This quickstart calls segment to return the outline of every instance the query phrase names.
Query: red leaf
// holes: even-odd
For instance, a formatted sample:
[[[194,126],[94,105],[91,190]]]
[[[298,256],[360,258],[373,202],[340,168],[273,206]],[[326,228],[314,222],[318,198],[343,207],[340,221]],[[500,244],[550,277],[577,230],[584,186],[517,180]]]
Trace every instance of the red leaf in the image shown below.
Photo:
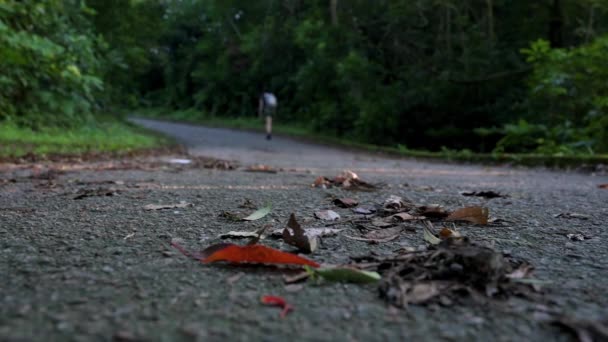
[[[281,297],[276,296],[272,296],[266,295],[261,298],[262,303],[268,305],[278,306],[282,308],[282,310],[279,317],[284,318],[287,314],[288,312],[293,311],[294,308],[289,304]]]
[[[320,266],[318,263],[294,254],[284,252],[258,244],[242,246],[227,243],[212,245],[203,251],[201,260],[204,264],[219,261],[225,261],[233,263],[252,263],[275,264],[306,265],[316,268]]]

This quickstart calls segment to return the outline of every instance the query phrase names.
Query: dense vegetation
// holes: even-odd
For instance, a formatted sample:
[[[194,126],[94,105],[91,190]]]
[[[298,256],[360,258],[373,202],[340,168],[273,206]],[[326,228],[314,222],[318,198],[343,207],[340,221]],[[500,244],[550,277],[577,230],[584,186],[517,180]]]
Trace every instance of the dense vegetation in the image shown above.
[[[608,0],[550,0],[528,1],[486,0],[262,0],[251,1],[211,0],[5,0],[0,3],[0,120],[35,129],[44,126],[83,126],[92,120],[97,112],[107,112],[114,108],[161,107],[171,110],[188,110],[189,115],[202,118],[255,117],[257,97],[264,89],[276,93],[280,103],[278,120],[305,126],[314,131],[363,142],[420,149],[438,150],[443,147],[488,152],[531,152],[571,154],[608,153],[608,62]]]

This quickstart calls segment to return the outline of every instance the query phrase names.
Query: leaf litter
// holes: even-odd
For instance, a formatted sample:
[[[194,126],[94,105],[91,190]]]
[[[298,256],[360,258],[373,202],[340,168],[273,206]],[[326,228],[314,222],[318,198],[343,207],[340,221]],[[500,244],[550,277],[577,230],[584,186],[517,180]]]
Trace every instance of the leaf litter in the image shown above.
[[[429,235],[435,238],[428,248],[414,251],[406,250],[390,257],[365,257],[372,267],[382,275],[383,279],[379,286],[380,296],[393,306],[405,307],[409,304],[424,304],[435,302],[450,304],[468,297],[475,298],[505,298],[511,295],[533,296],[535,287],[525,282],[531,277],[532,266],[520,261],[513,260],[491,248],[474,243],[465,237],[450,237],[444,240],[435,237],[429,229],[425,227],[425,240]]]
[[[350,190],[367,191],[372,191],[377,189],[376,185],[366,182],[360,179],[358,175],[352,171],[348,170],[345,170],[333,178],[330,178],[322,176],[317,177],[313,183],[311,187],[317,187],[326,189],[333,187],[339,187]]]
[[[266,295],[262,297],[261,298],[261,302],[266,305],[278,306],[282,309],[280,313],[280,318],[285,318],[286,316],[289,312],[294,310],[293,306],[287,303],[285,299],[281,297],[277,296],[274,296]]]
[[[271,205],[268,205],[255,211],[251,214],[248,216],[243,218],[242,220],[248,221],[252,221],[260,219],[264,217],[269,214],[272,208]]]

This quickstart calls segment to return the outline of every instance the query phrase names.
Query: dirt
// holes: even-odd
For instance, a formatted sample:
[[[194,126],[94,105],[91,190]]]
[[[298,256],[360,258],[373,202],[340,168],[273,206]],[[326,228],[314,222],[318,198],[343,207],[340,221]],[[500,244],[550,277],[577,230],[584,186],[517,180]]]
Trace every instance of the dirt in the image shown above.
[[[606,175],[538,169],[446,164],[405,160],[309,145],[278,137],[266,142],[264,135],[141,120],[144,125],[175,136],[194,155],[239,161],[240,169],[206,168],[203,164],[177,165],[168,163],[170,156],[156,156],[145,168],[125,163],[113,168],[91,162],[66,163],[0,164],[0,341],[108,341],[168,341],[273,340],[360,341],[420,339],[427,340],[535,340],[570,341],[576,338],[569,330],[547,321],[556,317],[601,322],[608,318],[608,297],[604,286],[608,272],[607,190],[597,186],[608,182]],[[269,223],[273,229],[284,227],[292,212],[305,227],[326,225],[313,217],[316,210],[333,209],[344,219],[358,216],[349,208],[339,208],[331,202],[336,198],[353,198],[362,206],[381,204],[392,194],[419,204],[440,204],[451,210],[471,205],[484,205],[498,222],[484,226],[456,222],[458,231],[472,241],[488,244],[496,250],[534,265],[534,277],[543,281],[541,299],[518,297],[475,303],[412,305],[400,310],[389,305],[380,297],[378,284],[307,283],[286,286],[283,277],[295,273],[292,269],[258,266],[204,265],[184,256],[169,245],[172,240],[195,252],[217,242],[246,243],[242,240],[220,240],[219,235],[231,231],[256,230]],[[372,244],[347,238],[364,233],[346,220],[330,227],[345,230],[322,240],[321,247],[308,257],[320,263],[342,264],[352,262],[351,257],[369,255],[388,256],[401,249],[425,246],[420,224],[387,242]],[[368,183],[382,185],[374,191],[355,192],[339,187],[327,189],[310,186],[320,176],[333,176],[348,168]],[[235,221],[221,216],[224,212],[244,215],[271,202],[273,212],[256,222]],[[261,304],[263,295],[283,296],[295,309],[282,319],[278,308]],[[193,206],[161,210],[144,210],[147,204],[178,204],[183,201]],[[464,191],[493,191],[506,197],[488,198],[460,195]],[[266,239],[263,243],[289,252],[294,248],[277,239]],[[269,165],[278,172],[246,172],[247,165]],[[579,234],[583,239],[570,239],[567,234]]]

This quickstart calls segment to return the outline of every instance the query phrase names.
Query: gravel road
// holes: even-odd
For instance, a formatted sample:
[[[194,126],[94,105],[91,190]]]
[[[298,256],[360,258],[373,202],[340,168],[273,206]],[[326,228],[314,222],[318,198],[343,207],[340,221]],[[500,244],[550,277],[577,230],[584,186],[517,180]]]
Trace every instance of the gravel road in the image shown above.
[[[594,323],[607,320],[608,234],[608,189],[599,188],[608,178],[600,174],[493,166],[462,165],[401,159],[310,144],[279,137],[267,142],[262,134],[139,119],[135,122],[172,136],[187,147],[191,155],[238,161],[241,166],[235,170],[208,169],[199,164],[179,165],[166,162],[171,156],[125,161],[0,164],[0,341],[283,341],[287,338],[306,341],[462,340],[467,341],[575,340],[575,334],[548,321],[558,317],[587,321],[590,332]],[[390,195],[397,195],[422,205],[439,204],[450,210],[466,206],[486,206],[497,222],[486,226],[457,223],[457,229],[471,240],[493,246],[496,250],[534,265],[534,277],[543,283],[539,299],[518,297],[480,302],[465,299],[449,304],[411,305],[404,309],[393,308],[379,297],[378,285],[306,282],[287,286],[282,278],[294,270],[260,266],[204,265],[181,255],[168,244],[176,241],[193,251],[221,241],[218,236],[229,231],[253,231],[265,225],[282,228],[292,212],[308,227],[325,225],[312,215],[319,209],[333,209],[346,220],[357,217],[350,209],[336,208],[330,200],[336,197],[351,197],[363,204],[380,205]],[[391,241],[376,244],[346,238],[363,234],[357,226],[346,222],[331,227],[345,229],[336,236],[323,239],[320,249],[307,257],[320,263],[345,264],[354,256],[369,255],[383,256],[426,245],[419,223]],[[321,189],[310,186],[319,175],[334,176],[343,169],[353,170],[365,181],[381,185],[375,192],[355,192],[340,188]],[[273,212],[259,221],[232,221],[227,213],[244,216],[253,210],[242,206],[247,202],[259,207],[271,202]],[[278,309],[260,304],[262,295],[281,295],[296,308],[282,320]],[[462,196],[465,191],[491,190],[507,196],[493,199]],[[144,210],[147,204],[179,204],[182,200],[193,206],[163,210]],[[259,163],[277,168],[277,173],[246,172],[246,166]],[[265,239],[262,243],[284,250],[293,250],[279,239]]]

